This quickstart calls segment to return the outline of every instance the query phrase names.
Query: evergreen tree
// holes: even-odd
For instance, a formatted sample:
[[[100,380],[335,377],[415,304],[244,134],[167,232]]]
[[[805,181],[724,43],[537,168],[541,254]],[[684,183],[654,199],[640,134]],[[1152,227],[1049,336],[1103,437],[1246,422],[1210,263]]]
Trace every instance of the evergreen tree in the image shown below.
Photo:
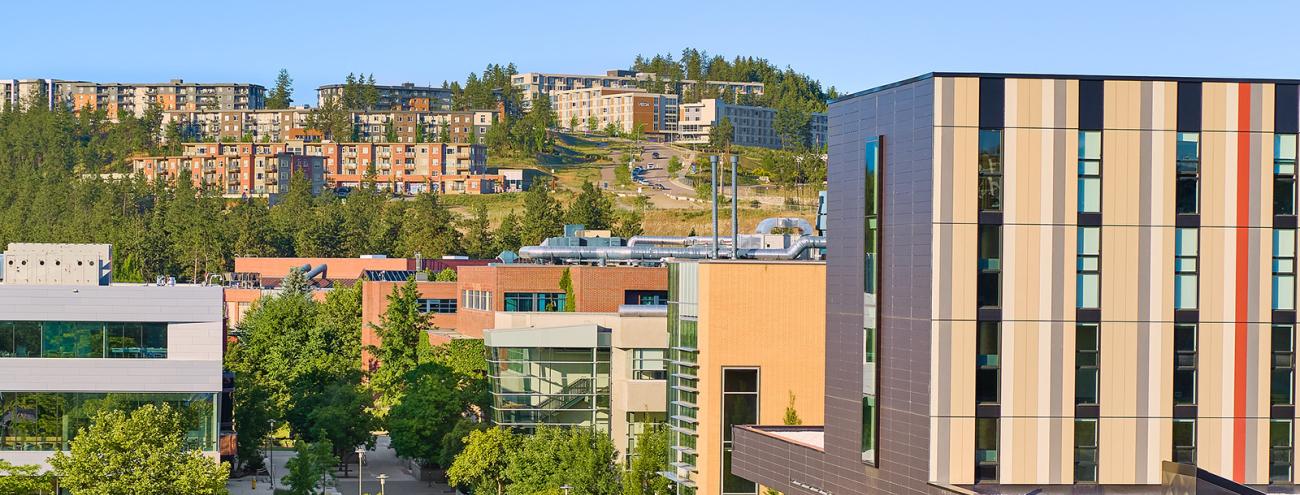
[[[431,328],[427,316],[420,311],[419,303],[420,293],[413,278],[402,285],[396,287],[388,297],[388,306],[381,318],[381,323],[374,328],[381,344],[369,347],[369,352],[379,360],[379,367],[371,373],[370,384],[377,396],[376,406],[383,412],[401,401],[404,392],[403,377],[418,365],[417,349],[421,340],[427,345],[427,330]]]
[[[437,258],[447,255],[462,254],[461,234],[455,227],[457,222],[455,214],[439,203],[436,194],[429,192],[424,192],[417,196],[405,212],[402,222],[402,229],[398,239],[397,251],[401,256],[412,257],[417,253],[426,258]]]
[[[595,230],[610,229],[614,215],[612,202],[606,194],[599,190],[589,181],[584,180],[579,193],[570,204],[564,221],[571,224],[582,224],[588,229]]]
[[[288,109],[292,103],[292,90],[293,81],[287,70],[282,68],[279,72],[276,78],[275,85],[267,97],[265,104],[268,109]]]
[[[564,213],[558,201],[553,197],[551,192],[552,184],[548,181],[536,180],[527,192],[524,201],[524,212],[519,231],[519,240],[522,246],[538,246],[544,239],[562,234],[563,230],[563,217]]]
[[[486,204],[479,202],[473,208],[473,216],[465,221],[464,249],[466,254],[472,258],[481,259],[489,259],[494,257],[500,252],[495,250],[496,244],[490,226]]]
[[[521,246],[518,218],[513,210],[505,216],[495,232],[494,236],[495,244],[494,253],[489,257],[495,257],[501,253],[507,251],[517,252]]]

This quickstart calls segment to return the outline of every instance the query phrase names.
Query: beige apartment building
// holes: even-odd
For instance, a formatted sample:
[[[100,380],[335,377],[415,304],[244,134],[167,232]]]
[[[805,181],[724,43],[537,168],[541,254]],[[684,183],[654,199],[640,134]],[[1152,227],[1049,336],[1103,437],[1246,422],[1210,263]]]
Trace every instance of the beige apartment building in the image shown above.
[[[484,145],[487,132],[498,119],[498,114],[491,110],[449,111],[438,110],[434,111],[390,111],[356,112],[351,113],[356,141],[373,142],[388,142],[390,128],[397,143],[421,143],[438,142],[445,126],[451,143],[469,143],[473,141]],[[182,135],[188,140],[203,141],[231,141],[276,142],[297,139],[294,134],[305,130],[311,109],[299,107],[287,109],[232,110],[226,111],[170,111],[164,113],[162,132],[173,122],[179,123]]]
[[[667,311],[665,306],[624,305],[615,313],[527,312],[496,312],[496,326],[484,332],[484,342],[489,352],[489,375],[493,397],[491,415],[494,424],[530,430],[544,425],[593,427],[608,433],[624,459],[635,454],[635,438],[647,425],[666,422],[666,395]]]
[[[648,138],[666,140],[675,131],[678,120],[678,96],[650,93],[641,89],[617,89],[594,88],[557,91],[551,93],[552,105],[556,113],[558,125],[564,129],[597,132],[612,123],[623,132],[632,132],[640,123],[642,131]],[[591,125],[593,116],[596,124],[595,129]]]
[[[605,75],[587,75],[552,73],[539,73],[535,72],[518,74],[512,77],[512,85],[520,90],[523,96],[523,104],[525,108],[531,107],[532,99],[542,95],[550,95],[554,92],[582,89],[626,89],[637,88],[641,81],[653,81],[657,79],[656,74],[621,70],[608,70]],[[669,89],[679,95],[691,90],[696,84],[704,84],[721,92],[742,95],[763,95],[763,82],[702,81],[680,81],[677,87]]]
[[[685,144],[708,144],[711,130],[725,118],[733,125],[733,144],[743,146],[752,146],[770,148],[781,148],[785,145],[773,126],[777,111],[773,108],[729,104],[719,99],[706,99],[699,102],[682,104],[679,109],[676,130],[676,141]],[[827,113],[812,113],[810,125],[810,146],[819,147],[826,145],[828,124]]]
[[[40,94],[44,94],[46,108],[54,109],[59,104],[75,110],[104,110],[110,119],[116,119],[121,111],[136,116],[141,116],[153,105],[164,111],[187,110],[238,110],[259,109],[265,106],[265,89],[262,85],[243,83],[187,83],[181,79],[174,79],[164,83],[103,83],[49,79],[0,80],[0,94],[4,94],[4,101],[14,106],[24,103]]]
[[[404,111],[427,112],[433,110],[449,110],[451,106],[452,91],[446,88],[423,86],[418,86],[413,83],[407,82],[400,85],[376,85],[378,100],[372,110],[385,111]],[[344,89],[344,84],[330,84],[321,86],[317,89],[318,99],[318,106],[324,106],[331,100],[342,97]]]

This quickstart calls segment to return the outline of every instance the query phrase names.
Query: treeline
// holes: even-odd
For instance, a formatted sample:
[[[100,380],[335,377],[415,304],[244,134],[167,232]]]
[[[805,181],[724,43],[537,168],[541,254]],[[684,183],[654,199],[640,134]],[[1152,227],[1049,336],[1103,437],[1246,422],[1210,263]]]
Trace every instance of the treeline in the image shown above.
[[[712,88],[696,85],[682,95],[683,102],[695,102],[701,99],[724,97],[728,100],[746,104],[780,108],[787,105],[809,112],[826,112],[826,102],[838,96],[834,86],[824,89],[819,81],[805,74],[796,72],[788,66],[783,69],[763,58],[736,56],[730,59],[688,47],[683,49],[678,59],[674,59],[673,53],[657,54],[648,57],[638,54],[630,70],[657,74],[657,81],[644,83],[657,89],[673,88],[683,80],[704,80],[738,82],[764,82],[764,94],[756,96],[724,94]]]

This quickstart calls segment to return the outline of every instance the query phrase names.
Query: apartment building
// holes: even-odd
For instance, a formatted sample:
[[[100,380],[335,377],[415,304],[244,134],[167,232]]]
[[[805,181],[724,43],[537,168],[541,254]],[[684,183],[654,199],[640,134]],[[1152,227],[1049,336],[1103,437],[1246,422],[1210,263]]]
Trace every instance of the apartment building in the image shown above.
[[[261,85],[245,83],[187,83],[180,79],[174,79],[164,83],[125,83],[115,82],[103,83],[49,79],[0,79],[0,92],[4,97],[4,101],[15,107],[39,95],[44,95],[43,103],[49,110],[61,105],[74,110],[104,110],[110,119],[116,119],[121,111],[139,118],[152,106],[164,111],[237,110],[259,109],[265,107],[265,88]]]
[[[759,494],[759,485],[736,475],[731,468],[734,444],[732,425],[781,424],[787,408],[792,408],[804,423],[821,425],[823,418],[825,323],[827,265],[819,261],[673,260],[669,265],[669,340],[667,398],[671,471],[662,474],[675,482],[677,493],[726,494]],[[786,491],[786,487],[774,484],[775,489]]]
[[[533,98],[550,95],[554,92],[584,89],[631,89],[639,87],[640,83],[647,81],[657,81],[657,75],[652,73],[642,73],[625,70],[608,70],[605,75],[585,75],[537,72],[517,74],[512,77],[512,85],[521,91],[525,108],[530,108]],[[724,93],[747,95],[763,95],[763,82],[698,81],[680,81],[677,86],[668,89],[678,96],[692,90],[695,84],[704,84],[711,88]]]
[[[48,459],[57,451],[66,451],[95,414],[107,407],[132,409],[144,404],[169,404],[194,414],[187,435],[213,460],[219,457],[218,443],[226,445],[232,435],[229,408],[223,406],[223,346],[221,288],[193,285],[112,284],[112,253],[109,245],[11,244],[0,260],[0,439],[0,460],[19,465],[34,465],[48,471]]]
[[[528,312],[497,312],[495,327],[484,332],[484,343],[487,348],[492,396],[490,416],[492,423],[530,432],[541,426],[588,427],[608,434],[624,460],[635,454],[635,439],[647,426],[666,422],[666,305],[622,305],[617,312],[604,313]]]
[[[289,143],[255,144],[251,143],[209,143],[187,144],[182,155],[168,156],[136,156],[131,159],[133,173],[143,176],[148,181],[161,180],[173,182],[187,171],[196,187],[214,189],[227,198],[268,198],[274,205],[288,189],[290,180],[295,173],[308,178],[314,194],[318,194],[326,181],[325,158],[301,153],[303,143],[295,144]]]
[[[36,103],[48,109],[54,109],[58,105],[70,105],[71,99],[71,85],[82,82],[76,81],[66,81],[54,79],[0,79],[0,111],[10,108],[23,108],[29,104]],[[39,102],[32,101],[39,98]]]
[[[550,94],[558,125],[572,131],[600,132],[612,123],[622,132],[631,132],[639,126],[648,139],[667,140],[676,130],[678,119],[678,96],[650,93],[641,89],[616,89],[594,88],[556,91]]]
[[[398,143],[422,143],[441,142],[445,128],[449,143],[456,144],[484,144],[486,135],[491,126],[498,121],[499,113],[491,110],[454,111],[435,110],[431,111],[379,111],[351,113],[355,140],[365,142],[388,142],[391,136]],[[279,110],[268,109],[232,111],[166,111],[160,132],[165,132],[172,122],[176,122],[187,141],[227,141],[276,142],[295,139],[295,133],[314,132],[307,129],[307,121],[312,109],[299,107]]]
[[[1188,470],[1229,488],[1233,483],[1275,493],[1295,491],[1295,145],[1300,128],[1300,80],[933,73],[855,94],[831,103],[829,252],[828,277],[825,427],[795,434],[769,426],[737,428],[735,470],[742,477],[792,493],[1109,493],[1153,493]]]
[[[685,103],[680,106],[676,131],[676,142],[684,144],[708,144],[713,127],[718,125],[726,118],[733,127],[733,144],[743,146],[753,146],[778,149],[783,148],[786,144],[773,126],[777,111],[773,108],[729,104],[719,99],[706,99],[696,103]],[[826,146],[828,122],[826,113],[812,113],[809,128],[809,145],[816,147]]]
[[[407,82],[400,85],[375,85],[379,98],[371,110],[386,111],[425,112],[436,110],[447,110],[451,108],[452,91],[446,88],[423,86],[418,86],[411,82]],[[318,87],[317,91],[318,99],[318,106],[325,106],[329,101],[343,97],[345,84],[330,84]]]

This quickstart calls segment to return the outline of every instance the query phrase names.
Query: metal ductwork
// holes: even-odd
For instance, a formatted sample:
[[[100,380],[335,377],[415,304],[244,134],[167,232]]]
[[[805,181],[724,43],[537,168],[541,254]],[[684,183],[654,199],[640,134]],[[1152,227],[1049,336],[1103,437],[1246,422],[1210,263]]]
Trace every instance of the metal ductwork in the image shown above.
[[[618,311],[619,316],[626,317],[662,317],[667,316],[667,305],[634,305],[624,304],[619,306]]]
[[[310,280],[316,276],[320,275],[322,279],[327,279],[327,264],[323,263],[309,270],[304,273],[304,277],[308,280]]]
[[[815,231],[812,225],[807,221],[801,218],[793,217],[776,217],[764,219],[760,222],[754,232],[761,234],[770,234],[774,228],[800,228],[803,235],[812,235]]]
[[[741,258],[749,257],[760,260],[788,260],[799,259],[809,248],[825,248],[827,244],[826,238],[821,236],[804,236],[799,238],[788,247],[783,249],[777,248],[743,250],[737,255]]]
[[[635,246],[527,246],[521,248],[519,254],[525,258],[541,260],[603,261],[608,260],[661,260],[669,258],[700,259],[710,259],[714,254],[712,245],[675,247],[642,244]],[[798,238],[787,248],[736,249],[736,259],[779,260],[788,260],[799,259],[811,248],[825,248],[827,239],[817,236],[803,236]]]
[[[635,236],[628,239],[627,246],[635,246],[644,244],[657,245],[690,246],[693,245],[711,245],[713,238],[712,236]],[[732,241],[730,238],[720,238],[718,241],[725,245],[730,245]]]

